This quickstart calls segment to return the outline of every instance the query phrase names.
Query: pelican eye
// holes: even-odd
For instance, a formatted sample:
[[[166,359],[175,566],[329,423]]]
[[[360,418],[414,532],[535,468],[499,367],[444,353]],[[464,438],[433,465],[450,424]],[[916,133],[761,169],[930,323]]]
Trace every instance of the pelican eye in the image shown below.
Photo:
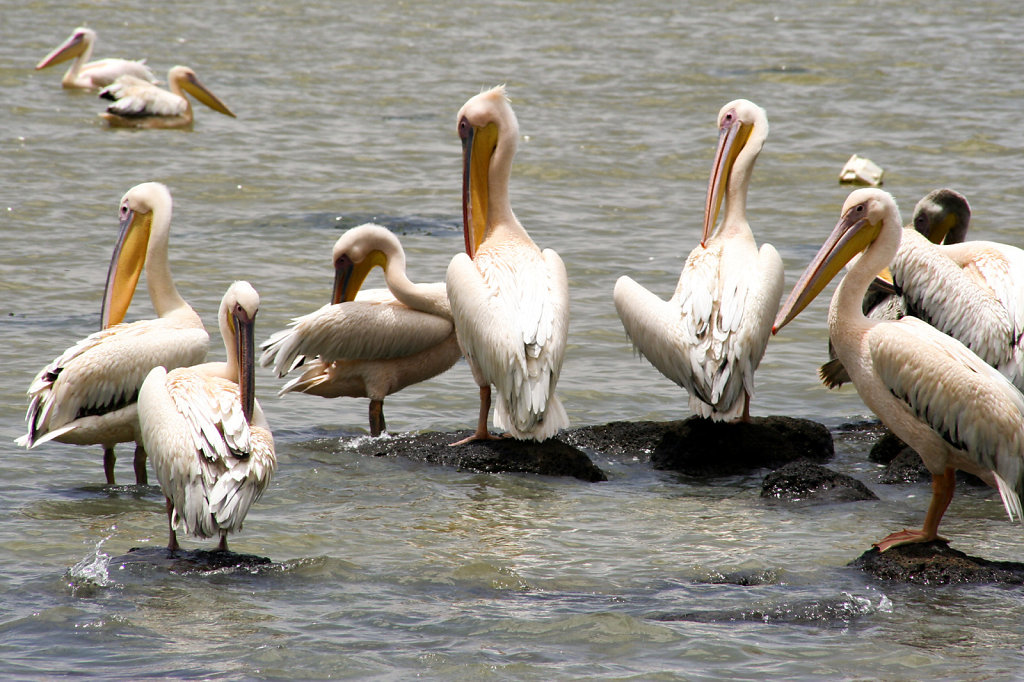
[[[460,119],[458,126],[458,132],[461,139],[466,139],[470,132],[471,126],[466,117],[465,116]]]
[[[119,213],[120,218],[124,219],[129,215],[130,209],[126,201],[120,206]]]

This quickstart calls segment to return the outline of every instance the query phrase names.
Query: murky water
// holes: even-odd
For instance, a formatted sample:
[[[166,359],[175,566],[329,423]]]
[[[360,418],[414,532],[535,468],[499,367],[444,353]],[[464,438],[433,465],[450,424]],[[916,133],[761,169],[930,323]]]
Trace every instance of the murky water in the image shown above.
[[[700,483],[653,471],[643,460],[595,454],[608,483],[470,473],[354,454],[349,442],[366,434],[366,401],[275,396],[279,381],[262,372],[257,389],[277,437],[280,471],[231,547],[272,558],[273,565],[248,573],[180,574],[115,560],[131,549],[167,541],[159,489],[104,485],[98,450],[51,444],[26,452],[11,443],[23,431],[24,390],[43,363],[95,328],[120,195],[139,181],[162,180],[176,198],[170,262],[180,290],[214,330],[217,302],[232,279],[249,278],[261,293],[260,338],[329,300],[331,246],[341,230],[373,218],[401,234],[414,280],[441,280],[450,257],[460,249],[460,149],[453,116],[480,88],[507,82],[523,135],[512,178],[512,207],[539,245],[558,249],[569,268],[572,308],[570,348],[558,388],[574,425],[687,416],[683,392],[632,353],[610,302],[614,280],[625,273],[667,297],[697,238],[720,105],[742,95],[767,108],[772,130],[754,173],[748,211],[755,235],[783,253],[789,287],[835,222],[846,191],[835,179],[852,152],[878,161],[905,214],[933,187],[954,186],[972,200],[974,236],[1020,244],[1022,70],[1015,2],[859,3],[636,2],[370,3],[51,3],[2,1],[0,27],[0,452],[4,482],[0,499],[0,674],[25,678],[78,672],[114,677],[542,679],[584,677],[664,679],[859,678],[1006,679],[1021,674],[1024,602],[1019,592],[992,587],[917,588],[875,583],[844,565],[886,532],[920,522],[928,497],[927,486],[878,486],[867,437],[839,433],[837,467],[868,482],[882,501],[790,510],[758,499],[759,474]],[[82,22],[100,33],[96,56],[145,56],[157,72],[186,63],[239,115],[236,121],[198,106],[194,131],[109,131],[100,123],[95,95],[61,91],[59,69],[34,73],[34,63]],[[772,342],[759,374],[753,413],[806,416],[836,427],[868,416],[853,390],[827,393],[814,378],[825,353],[824,295]],[[391,397],[387,424],[396,431],[466,429],[475,419],[478,394],[462,362],[446,375]],[[942,529],[965,551],[995,559],[1020,559],[1021,535],[990,490],[964,490],[955,499]],[[131,481],[130,453],[122,447],[119,481]],[[151,315],[142,295],[128,319]]]

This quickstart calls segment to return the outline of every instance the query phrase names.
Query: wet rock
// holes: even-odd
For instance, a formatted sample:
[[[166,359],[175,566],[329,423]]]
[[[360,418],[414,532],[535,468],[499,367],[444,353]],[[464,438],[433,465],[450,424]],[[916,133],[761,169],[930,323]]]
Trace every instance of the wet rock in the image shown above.
[[[464,470],[493,473],[500,472],[526,473],[553,476],[567,476],[590,482],[606,481],[608,477],[579,449],[566,443],[559,437],[540,442],[515,440],[511,438],[472,442],[453,447],[449,445],[472,434],[467,431],[459,433],[428,432],[419,434],[404,434],[385,438],[367,439],[355,448],[363,454],[378,456],[399,456],[434,464],[453,467]]]
[[[746,608],[695,611],[675,613],[656,613],[649,616],[652,620],[667,622],[683,621],[701,623],[737,623],[750,622],[772,624],[805,625],[820,627],[848,627],[852,622],[876,612],[877,608],[867,598],[845,595],[841,597],[812,599],[756,604]]]
[[[827,461],[835,454],[831,432],[823,425],[809,420],[778,416],[752,418],[750,422],[716,422],[698,417],[692,417],[684,421],[671,423],[652,453],[651,462],[655,468],[671,470],[693,476],[712,476],[727,475],[760,468],[775,468],[795,460]]]
[[[1024,585],[1024,563],[993,561],[970,556],[949,547],[946,542],[937,540],[927,543],[919,543],[895,546],[883,553],[874,547],[849,564],[880,579],[926,585],[938,585],[972,583],[998,583],[1016,585]]]
[[[877,442],[873,445],[868,456],[869,461],[880,464],[889,464],[908,447],[903,441],[886,428]]]
[[[808,504],[825,504],[878,499],[876,495],[860,481],[850,476],[807,461],[797,461],[785,465],[767,475],[762,483],[761,498]]]
[[[563,436],[567,442],[577,447],[591,450],[613,456],[631,455],[647,459],[661,440],[666,430],[679,422],[638,421],[634,422],[621,421],[600,425],[580,427],[566,432]]]
[[[166,547],[131,548],[127,554],[112,558],[110,562],[111,566],[119,566],[125,569],[139,568],[156,566],[173,573],[183,573],[221,571],[228,569],[236,569],[249,572],[260,567],[269,567],[272,563],[269,558],[248,554],[199,549],[195,550],[180,549],[174,552],[169,551]]]
[[[932,477],[917,452],[908,446],[905,447],[890,461],[879,477],[879,483],[886,484],[908,484],[931,481]],[[983,480],[971,474],[958,470],[956,474],[958,482],[970,485],[983,487],[987,485]]]

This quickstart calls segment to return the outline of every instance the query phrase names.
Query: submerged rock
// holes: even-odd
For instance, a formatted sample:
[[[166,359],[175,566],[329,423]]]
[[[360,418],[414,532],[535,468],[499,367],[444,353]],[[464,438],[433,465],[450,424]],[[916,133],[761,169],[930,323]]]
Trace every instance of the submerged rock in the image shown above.
[[[698,417],[692,417],[684,421],[671,423],[654,449],[651,458],[653,467],[671,470],[694,476],[708,476],[727,475],[760,468],[775,468],[795,460],[827,461],[835,454],[831,433],[824,425],[810,420],[779,416],[752,418],[750,422],[718,422]]]
[[[368,439],[356,446],[357,451],[372,456],[399,456],[430,463],[453,467],[464,470],[494,473],[499,472],[527,473],[552,476],[567,476],[590,482],[606,481],[607,477],[584,452],[556,437],[542,442],[514,440],[510,438],[471,442],[452,447],[452,443],[468,436],[470,432],[453,433],[427,432],[419,434],[405,434],[382,438]]]
[[[1024,563],[995,561],[969,556],[958,550],[952,549],[945,541],[938,540],[927,543],[917,543],[897,546],[881,553],[876,547],[868,551],[849,564],[880,579],[926,585],[939,585],[969,583],[997,583],[1017,585],[1024,585]]]
[[[785,465],[767,475],[762,484],[761,497],[790,502],[799,502],[807,504],[825,504],[878,499],[876,495],[862,482],[850,476],[807,461],[797,461]]]
[[[269,558],[248,554],[240,554],[229,551],[225,552],[214,550],[190,550],[182,549],[172,552],[165,547],[131,548],[127,554],[112,558],[110,563],[130,570],[133,566],[156,566],[174,573],[180,573],[221,571],[227,569],[236,569],[250,571],[260,567],[268,567],[272,563]]]

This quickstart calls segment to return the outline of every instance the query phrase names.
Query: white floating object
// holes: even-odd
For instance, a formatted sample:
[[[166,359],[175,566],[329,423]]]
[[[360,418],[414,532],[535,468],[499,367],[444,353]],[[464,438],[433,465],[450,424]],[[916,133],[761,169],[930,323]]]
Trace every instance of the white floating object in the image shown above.
[[[840,173],[839,180],[840,184],[852,184],[872,186],[878,187],[882,185],[883,169],[869,159],[853,154],[843,167]]]

